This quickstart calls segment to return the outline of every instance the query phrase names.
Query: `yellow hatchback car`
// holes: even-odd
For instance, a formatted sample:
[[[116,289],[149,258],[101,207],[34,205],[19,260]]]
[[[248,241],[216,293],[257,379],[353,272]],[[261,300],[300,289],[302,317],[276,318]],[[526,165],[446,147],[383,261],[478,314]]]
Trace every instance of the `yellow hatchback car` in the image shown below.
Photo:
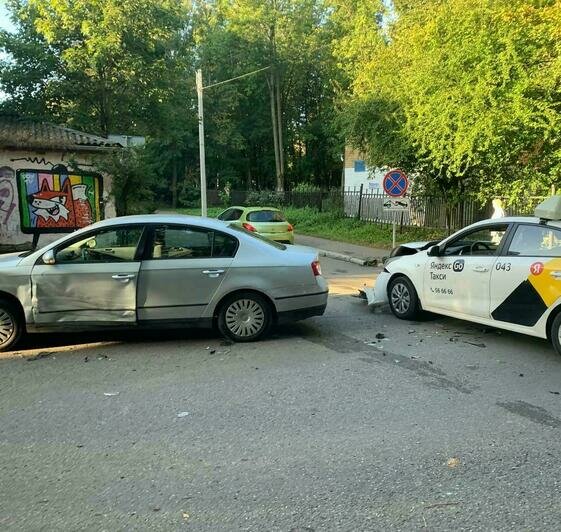
[[[282,243],[294,244],[294,231],[293,227],[286,219],[284,215],[280,210],[270,207],[248,207],[234,206],[227,209],[217,216],[218,220],[229,221],[244,228],[249,231],[254,232],[271,240]]]

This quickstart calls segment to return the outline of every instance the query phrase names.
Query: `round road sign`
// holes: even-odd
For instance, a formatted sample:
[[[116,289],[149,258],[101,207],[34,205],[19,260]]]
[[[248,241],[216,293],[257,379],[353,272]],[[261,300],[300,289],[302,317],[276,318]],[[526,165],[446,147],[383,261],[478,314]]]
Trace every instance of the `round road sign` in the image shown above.
[[[383,188],[386,193],[390,196],[395,197],[401,197],[405,195],[408,189],[409,181],[406,175],[402,170],[396,169],[397,170],[392,170],[385,175],[383,181]]]

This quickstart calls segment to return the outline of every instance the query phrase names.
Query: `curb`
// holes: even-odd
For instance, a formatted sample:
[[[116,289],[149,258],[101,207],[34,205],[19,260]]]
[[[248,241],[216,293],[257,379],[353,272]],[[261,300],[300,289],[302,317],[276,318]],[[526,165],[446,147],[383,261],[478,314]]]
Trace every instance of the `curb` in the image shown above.
[[[377,266],[381,259],[375,258],[369,258],[365,259],[359,258],[354,257],[340,253],[331,251],[318,249],[319,255],[334,259],[343,261],[348,262],[362,266]]]

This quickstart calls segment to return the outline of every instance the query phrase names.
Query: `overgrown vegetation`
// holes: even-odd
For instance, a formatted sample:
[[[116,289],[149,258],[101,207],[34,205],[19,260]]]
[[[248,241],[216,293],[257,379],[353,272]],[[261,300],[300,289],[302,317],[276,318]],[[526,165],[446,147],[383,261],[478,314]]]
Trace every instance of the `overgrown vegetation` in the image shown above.
[[[422,191],[436,192],[454,201],[468,193],[477,194],[485,200],[494,195],[519,196],[547,194],[551,185],[561,181],[561,0],[394,0],[392,9],[388,11],[389,2],[366,0],[333,0],[334,18],[341,27],[341,37],[335,40],[335,51],[346,74],[351,88],[345,99],[341,122],[348,137],[367,152],[370,163],[376,166],[400,166],[417,175],[416,186]]]
[[[99,134],[120,133],[147,136],[146,153],[152,164],[153,194],[172,206],[193,204],[198,178],[197,112],[195,70],[203,70],[208,188],[224,191],[228,182],[233,190],[326,189],[339,186],[344,140],[364,150],[372,167],[401,167],[415,176],[416,191],[444,196],[453,204],[469,193],[486,200],[495,195],[515,197],[546,194],[561,181],[561,0],[119,0],[6,0],[16,31],[0,31],[0,89],[5,96],[0,110],[43,119]],[[215,84],[260,70],[257,74],[225,84]]]

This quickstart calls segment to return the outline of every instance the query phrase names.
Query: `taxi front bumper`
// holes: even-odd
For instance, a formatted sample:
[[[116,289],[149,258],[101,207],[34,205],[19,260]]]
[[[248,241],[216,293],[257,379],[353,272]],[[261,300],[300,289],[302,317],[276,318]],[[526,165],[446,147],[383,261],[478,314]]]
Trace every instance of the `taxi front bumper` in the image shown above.
[[[366,289],[365,292],[367,299],[368,306],[372,307],[376,307],[388,304],[389,301],[388,296],[388,285],[391,275],[389,272],[383,271],[376,278],[374,287]]]

